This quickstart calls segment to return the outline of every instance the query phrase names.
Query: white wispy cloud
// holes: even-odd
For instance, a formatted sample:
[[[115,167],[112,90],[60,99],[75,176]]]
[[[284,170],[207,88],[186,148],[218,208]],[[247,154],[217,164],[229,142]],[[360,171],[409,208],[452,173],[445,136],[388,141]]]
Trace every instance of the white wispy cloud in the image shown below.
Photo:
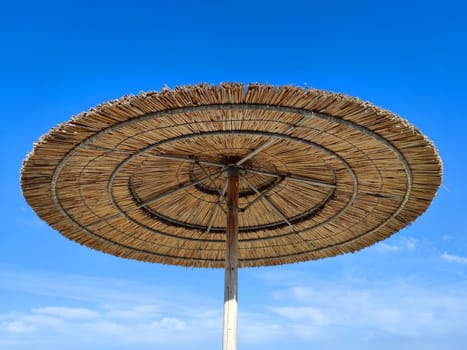
[[[21,293],[39,305],[19,311],[0,312],[0,349],[17,350],[36,348],[53,350],[57,349],[114,349],[117,343],[119,349],[148,348],[180,349],[185,348],[190,344],[201,349],[203,343],[212,348],[222,340],[222,300],[212,302],[203,295],[196,295],[187,290],[156,287],[140,282],[107,278],[102,278],[35,271],[26,271],[9,268],[0,269],[0,292]],[[212,305],[220,307],[215,310]]]
[[[376,249],[378,249],[384,252],[397,252],[410,251],[414,250],[419,242],[419,240],[412,237],[410,237],[404,238],[406,237],[392,241],[394,243],[383,242],[379,243],[376,245]]]
[[[126,309],[103,307],[97,305],[92,308],[56,307],[47,307],[19,313],[0,314],[0,338],[10,341],[11,350],[25,346],[32,347],[34,342],[42,339],[41,343],[49,349],[65,348],[70,349],[79,349],[92,347],[94,349],[109,349],[114,348],[116,344],[126,344],[127,348],[134,346],[141,348],[151,347],[172,348],[182,348],[190,344],[199,344],[208,343],[214,340],[216,335],[221,336],[220,328],[222,324],[222,318],[219,312],[196,313],[189,309],[183,314],[174,315],[168,309],[158,316],[142,312],[137,319]],[[137,305],[138,310],[144,309],[146,305]],[[148,305],[146,309],[152,309],[152,305]]]
[[[389,252],[399,252],[403,250],[403,248],[402,247],[397,245],[393,245],[382,242],[378,246],[381,250]]]
[[[416,337],[433,334],[448,334],[452,332],[457,332],[467,327],[467,321],[463,315],[467,312],[467,296],[458,289],[452,291],[447,288],[433,289],[422,285],[390,282],[374,286],[360,286],[356,287],[346,286],[332,290],[325,289],[318,293],[326,293],[327,297],[316,297],[316,290],[310,291],[309,296],[314,295],[315,301],[319,302],[318,306],[328,318],[331,325],[338,325],[342,327],[368,329],[391,334]],[[302,294],[307,294],[307,291],[302,291]]]
[[[448,262],[462,264],[467,264],[467,257],[457,255],[449,254],[445,252],[441,254],[442,259],[443,259]]]
[[[33,313],[35,314],[61,318],[62,319],[75,319],[79,320],[94,319],[100,315],[95,311],[83,308],[63,307],[45,307],[43,308],[33,309]]]
[[[391,278],[386,280],[330,279],[320,279],[314,275],[307,280],[303,276],[295,286],[290,286],[292,279],[284,282],[285,287],[281,288],[277,281],[274,285],[275,292],[269,303],[270,318],[279,324],[285,333],[296,341],[301,339],[302,344],[312,341],[314,345],[322,349],[340,348],[340,344],[347,344],[345,349],[370,348],[376,346],[381,349],[391,349],[395,347],[402,349],[418,348],[427,349],[443,348],[461,349],[467,345],[467,338],[464,331],[467,327],[467,302],[466,285],[460,281],[456,283],[435,285],[431,282],[410,279],[404,280]]]

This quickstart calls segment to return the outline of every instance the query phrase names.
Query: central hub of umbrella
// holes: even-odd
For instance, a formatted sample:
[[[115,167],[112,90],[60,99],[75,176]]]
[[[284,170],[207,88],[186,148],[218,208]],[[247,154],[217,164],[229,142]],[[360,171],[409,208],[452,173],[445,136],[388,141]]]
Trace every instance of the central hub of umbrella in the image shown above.
[[[260,191],[273,190],[272,186],[277,187],[277,182],[283,180],[282,178],[268,177],[262,177],[258,174],[251,173],[246,170],[240,170],[245,178],[256,185],[256,189]],[[226,181],[227,172],[223,172],[212,182],[202,182],[195,185],[195,188],[204,193],[216,196],[219,194],[219,190]],[[277,169],[272,162],[267,161],[260,163],[256,160],[247,160],[242,167],[244,169],[256,169],[271,172],[277,172]],[[257,195],[255,191],[243,180],[239,185],[239,198],[248,197],[250,198]],[[206,175],[198,164],[193,164],[190,174],[190,179],[194,182]],[[231,164],[235,164],[243,158],[240,156],[225,156],[219,162],[227,167]],[[214,171],[217,169],[208,168],[209,171]],[[281,165],[285,167],[282,163]]]

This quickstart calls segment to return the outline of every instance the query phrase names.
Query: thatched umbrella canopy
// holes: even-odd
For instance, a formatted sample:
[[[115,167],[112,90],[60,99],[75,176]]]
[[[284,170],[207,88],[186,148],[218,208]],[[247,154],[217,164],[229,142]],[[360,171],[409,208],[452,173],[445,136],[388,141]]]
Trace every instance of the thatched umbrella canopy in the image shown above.
[[[227,83],[219,86],[197,85],[146,93],[106,103],[79,115],[53,129],[38,142],[24,164],[21,175],[21,183],[26,199],[40,217],[65,236],[89,247],[118,256],[145,261],[195,267],[238,267],[245,267],[284,264],[323,258],[356,251],[386,238],[411,223],[427,209],[440,184],[442,169],[441,162],[432,143],[412,125],[390,112],[349,96],[288,86],[250,85]]]

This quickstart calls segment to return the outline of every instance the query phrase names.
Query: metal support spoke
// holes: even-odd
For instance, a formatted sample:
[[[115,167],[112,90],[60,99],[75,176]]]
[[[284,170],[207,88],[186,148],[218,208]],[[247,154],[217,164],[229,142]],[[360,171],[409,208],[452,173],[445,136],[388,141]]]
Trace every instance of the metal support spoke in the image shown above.
[[[225,197],[224,197],[227,190],[228,185],[228,181],[226,180],[221,196],[223,197],[221,198],[220,196],[209,222],[207,229],[205,233],[206,234],[208,234],[210,231],[213,225],[219,209],[220,208],[221,208],[222,201],[225,201]]]
[[[323,181],[310,179],[310,178],[301,177],[290,174],[278,173],[271,172],[260,170],[250,169],[241,167],[240,169],[246,172],[274,177],[287,179],[292,180],[298,182],[309,184],[322,187],[332,188],[336,188],[336,184],[331,184]]]
[[[289,226],[293,226],[292,225],[288,219],[277,206],[274,205],[266,196],[262,195],[260,191],[258,191],[254,185],[245,177],[242,177],[243,179],[247,184],[257,195],[262,197],[275,212],[280,216],[282,220],[288,224]]]
[[[176,188],[158,195],[154,197],[148,199],[138,205],[138,209],[144,206],[152,203],[180,191],[194,186],[207,180],[210,176],[214,176],[224,171],[224,169],[221,169],[221,170],[209,175],[209,176],[207,175],[202,178],[192,182],[180,184],[179,187]]]
[[[226,212],[221,206],[221,199],[219,198],[218,202],[217,202],[212,214],[207,228],[204,234],[206,234],[205,235],[209,233],[213,225],[219,209],[220,207],[226,214]],[[195,258],[199,258],[201,253],[202,247],[204,241],[200,241],[199,245],[198,246],[197,251],[195,255]],[[228,180],[226,180],[225,183],[222,193],[224,197],[228,187]]]
[[[197,162],[203,164],[216,167],[225,167],[225,164],[223,164],[215,162],[202,160],[190,157],[191,156],[185,156],[166,154],[154,154],[153,156],[161,158],[169,159],[174,160],[190,162],[195,163]]]
[[[245,211],[254,204],[269,193],[270,192],[282,182],[280,181],[276,181],[275,183],[266,189],[261,192],[255,199],[248,203],[245,207],[239,209],[243,212]],[[242,175],[242,179],[246,180],[247,179],[243,176]]]
[[[275,139],[277,138],[271,138],[270,140],[264,143],[256,149],[254,150],[246,156],[237,162],[236,165],[239,166],[259,153],[268,147],[277,140]]]
[[[94,150],[109,152],[121,153],[128,154],[132,154],[135,152],[131,150],[128,150],[120,149],[104,147],[91,144],[90,144],[83,147]]]
[[[216,191],[219,195],[220,196],[220,200],[224,201],[224,195],[220,190],[215,182],[211,176],[207,171],[200,163],[201,162],[196,161],[195,163],[202,171],[208,178],[213,186],[215,187]]]
[[[268,141],[264,143],[236,163],[237,166],[239,166],[246,162],[246,161],[250,159],[273,144],[277,139],[275,136]],[[304,122],[305,118],[306,117],[302,117],[302,118],[299,122],[292,126],[287,129],[284,133],[285,134],[289,133],[292,130],[299,126]]]
[[[314,244],[310,241],[302,237],[301,232],[296,231],[291,223],[288,219],[277,206],[272,203],[267,197],[263,195],[261,198],[263,198],[270,206],[281,218],[281,219],[289,225],[294,233],[296,233],[303,243],[314,249],[316,248]],[[247,178],[242,176],[243,180],[247,183],[248,186],[260,196],[261,194],[251,183]]]
[[[156,201],[178,192],[185,189],[192,187],[198,184],[203,182],[209,178],[206,176],[193,182],[185,183],[181,184],[176,188],[158,195],[154,197],[148,199],[138,204],[134,207],[130,209],[114,215],[104,218],[98,220],[86,226],[91,227],[96,225],[102,222],[107,220],[111,220],[125,214],[128,214],[138,210],[143,207]],[[223,172],[226,169],[222,169],[218,171],[209,176],[214,176]]]

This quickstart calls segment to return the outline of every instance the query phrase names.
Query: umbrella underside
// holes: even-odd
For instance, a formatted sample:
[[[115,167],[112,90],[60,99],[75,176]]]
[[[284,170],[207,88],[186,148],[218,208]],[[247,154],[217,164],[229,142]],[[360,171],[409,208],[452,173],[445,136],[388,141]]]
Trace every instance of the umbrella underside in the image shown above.
[[[201,267],[224,267],[226,224],[226,195],[229,169],[238,169],[238,222],[238,255],[239,267],[282,264],[322,258],[355,251],[384,239],[407,225],[427,209],[440,183],[441,164],[433,145],[419,131],[395,115],[353,98],[314,90],[256,85],[224,84],[218,86],[200,85],[129,97],[102,105],[54,129],[39,142],[24,164],[21,181],[25,197],[41,218],[67,237],[87,246],[119,256],[152,262]]]

